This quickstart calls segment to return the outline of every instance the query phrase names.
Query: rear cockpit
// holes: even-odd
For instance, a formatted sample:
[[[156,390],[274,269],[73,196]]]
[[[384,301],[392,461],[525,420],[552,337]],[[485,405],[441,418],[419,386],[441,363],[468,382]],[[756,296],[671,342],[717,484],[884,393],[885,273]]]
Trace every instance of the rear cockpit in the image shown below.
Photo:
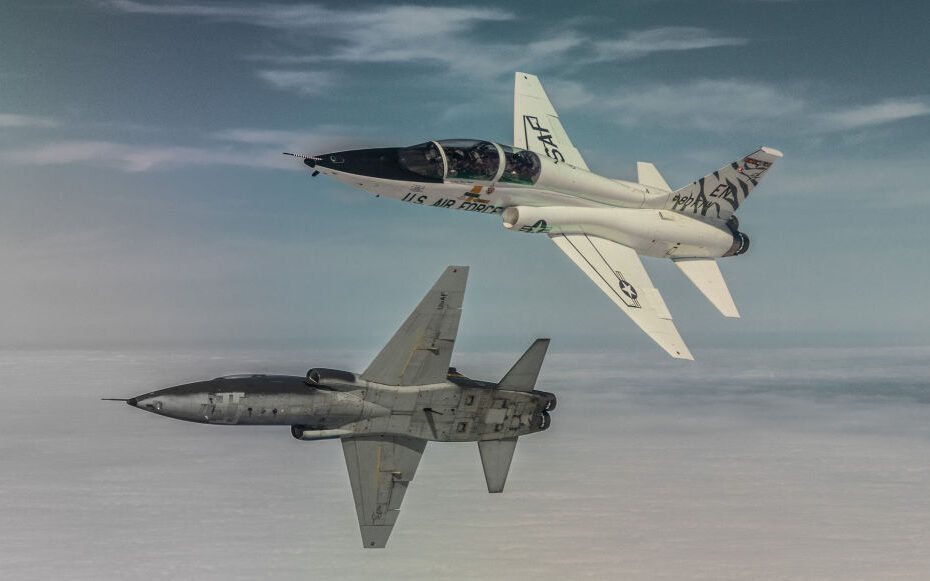
[[[350,372],[339,370],[323,368],[312,368],[307,373],[304,383],[310,386],[318,388],[331,388],[334,386],[355,385],[357,382],[357,376]]]
[[[468,387],[485,388],[490,389],[496,387],[495,383],[471,379],[458,372],[455,367],[449,367],[447,374],[447,380],[452,383],[460,387]]]

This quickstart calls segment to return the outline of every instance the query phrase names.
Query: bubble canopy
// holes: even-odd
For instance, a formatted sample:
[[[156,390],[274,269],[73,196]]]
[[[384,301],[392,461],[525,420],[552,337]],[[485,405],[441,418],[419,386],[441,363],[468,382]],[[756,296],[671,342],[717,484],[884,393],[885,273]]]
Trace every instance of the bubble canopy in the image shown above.
[[[438,179],[474,181],[499,181],[508,183],[533,184],[538,178],[540,170],[540,162],[538,156],[532,152],[486,141],[462,139],[427,142],[399,150],[398,156],[401,166],[410,171],[429,178]]]
[[[460,139],[431,141],[404,148],[380,148],[337,152],[306,159],[304,163],[314,168],[319,166],[351,174],[396,180],[441,183],[447,180],[473,182],[496,182],[529,185],[535,184],[540,174],[541,166],[539,157],[533,152],[487,141]]]

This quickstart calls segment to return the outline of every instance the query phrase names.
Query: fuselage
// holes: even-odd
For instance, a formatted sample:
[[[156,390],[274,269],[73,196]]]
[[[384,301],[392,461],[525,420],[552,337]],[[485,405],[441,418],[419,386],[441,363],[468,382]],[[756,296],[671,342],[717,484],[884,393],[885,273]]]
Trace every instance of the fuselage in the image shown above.
[[[313,368],[306,377],[279,375],[236,375],[171,387],[132,398],[126,403],[155,414],[192,422],[229,425],[291,425],[294,437],[305,440],[336,438],[365,434],[405,435],[426,440],[445,441],[471,441],[519,436],[546,429],[549,425],[548,411],[555,407],[555,396],[541,391],[521,392],[495,389],[495,384],[471,380],[450,372],[448,382],[418,386],[389,386],[362,380],[350,372]]]
[[[518,232],[552,234],[591,234],[611,240],[632,248],[642,255],[668,258],[725,256],[744,252],[749,240],[738,232],[732,221],[695,218],[674,210],[678,201],[673,192],[632,182],[612,179],[520,149],[485,141],[469,140],[442,140],[404,148],[384,148],[337,152],[304,159],[313,170],[368,192],[418,205],[501,216],[505,227]]]

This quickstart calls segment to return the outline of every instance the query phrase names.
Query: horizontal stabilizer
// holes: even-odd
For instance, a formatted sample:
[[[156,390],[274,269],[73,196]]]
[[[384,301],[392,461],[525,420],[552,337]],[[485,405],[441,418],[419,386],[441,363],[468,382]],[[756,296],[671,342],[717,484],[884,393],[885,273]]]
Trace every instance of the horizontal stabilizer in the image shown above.
[[[499,389],[528,392],[533,390],[550,341],[549,339],[537,339],[514,365],[496,387]]]
[[[503,491],[518,438],[514,437],[497,440],[478,441],[478,445],[489,493],[498,493]]]
[[[638,182],[643,185],[660,189],[667,191],[671,191],[671,189],[654,164],[647,162],[637,162]]]
[[[740,317],[739,313],[734,303],[716,260],[711,258],[684,258],[672,260],[676,265],[695,285],[725,317]]]

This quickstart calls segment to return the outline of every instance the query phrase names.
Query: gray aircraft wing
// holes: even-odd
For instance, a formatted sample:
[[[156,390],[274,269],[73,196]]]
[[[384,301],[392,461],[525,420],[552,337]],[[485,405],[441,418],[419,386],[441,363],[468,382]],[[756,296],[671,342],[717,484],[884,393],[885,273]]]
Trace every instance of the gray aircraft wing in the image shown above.
[[[361,375],[364,380],[390,385],[426,385],[445,381],[458,328],[468,271],[467,266],[449,266],[411,314]]]
[[[401,436],[362,436],[342,439],[342,443],[357,512],[364,548],[384,548],[394,525],[408,484],[413,478],[426,444],[425,440]]]

